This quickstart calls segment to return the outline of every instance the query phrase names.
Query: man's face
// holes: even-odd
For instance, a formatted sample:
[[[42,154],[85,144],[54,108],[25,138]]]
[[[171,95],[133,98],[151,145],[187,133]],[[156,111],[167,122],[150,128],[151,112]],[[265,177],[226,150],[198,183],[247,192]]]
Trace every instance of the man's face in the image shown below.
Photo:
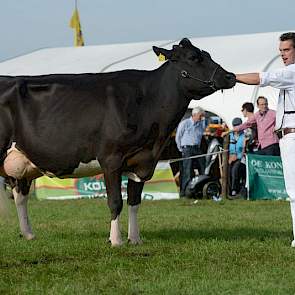
[[[295,63],[295,49],[292,40],[288,40],[284,41],[280,41],[280,43],[279,48],[281,57],[285,65],[286,66]]]
[[[247,110],[246,109],[242,109],[242,111],[243,117],[247,117]]]
[[[266,100],[264,99],[259,99],[257,103],[258,108],[261,113],[263,113],[267,111],[268,109],[268,104]]]
[[[203,112],[199,112],[192,115],[193,122],[194,121],[195,122],[202,120],[203,116],[204,116]]]

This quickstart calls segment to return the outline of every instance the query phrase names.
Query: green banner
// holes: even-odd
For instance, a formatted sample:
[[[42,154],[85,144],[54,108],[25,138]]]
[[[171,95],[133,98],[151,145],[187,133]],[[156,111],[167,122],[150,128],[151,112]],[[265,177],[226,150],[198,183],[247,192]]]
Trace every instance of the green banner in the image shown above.
[[[285,188],[282,166],[281,158],[277,156],[266,156],[262,155],[248,154],[247,157],[247,170],[248,192],[249,199],[253,200],[270,199],[275,200],[288,198]]]
[[[106,189],[103,174],[97,175],[98,176],[70,179],[50,178],[46,176],[38,178],[35,183],[35,193],[37,198],[40,199],[63,200],[68,199],[93,198],[106,198]],[[170,166],[167,162],[159,162],[156,168],[153,176],[151,180],[146,182],[143,190],[142,199],[152,200],[163,199],[174,199],[178,198],[178,191]],[[127,199],[127,189],[128,177],[122,176],[121,188],[123,199]]]

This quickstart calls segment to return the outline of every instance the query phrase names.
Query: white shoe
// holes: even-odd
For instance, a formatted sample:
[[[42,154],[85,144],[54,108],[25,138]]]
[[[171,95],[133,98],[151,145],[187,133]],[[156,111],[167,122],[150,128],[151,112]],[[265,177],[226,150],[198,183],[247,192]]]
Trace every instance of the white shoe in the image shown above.
[[[291,243],[291,247],[294,248],[295,248],[295,241],[294,239]]]

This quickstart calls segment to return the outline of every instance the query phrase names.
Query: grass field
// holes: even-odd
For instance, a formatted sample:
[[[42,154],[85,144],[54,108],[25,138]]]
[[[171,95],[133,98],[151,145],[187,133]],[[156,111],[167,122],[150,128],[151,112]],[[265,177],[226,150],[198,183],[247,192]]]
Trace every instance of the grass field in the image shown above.
[[[144,201],[140,209],[139,220],[144,244],[139,246],[125,245],[119,248],[111,248],[107,241],[109,226],[109,212],[105,200],[51,201],[42,201],[30,200],[29,204],[31,219],[37,239],[33,241],[25,241],[19,237],[18,225],[13,207],[11,217],[7,220],[0,220],[0,294],[216,294],[295,294],[295,249],[290,248],[291,236],[291,222],[288,202],[278,201],[200,201],[196,204],[186,200],[164,201]],[[121,217],[124,239],[127,235],[127,211],[125,206]]]

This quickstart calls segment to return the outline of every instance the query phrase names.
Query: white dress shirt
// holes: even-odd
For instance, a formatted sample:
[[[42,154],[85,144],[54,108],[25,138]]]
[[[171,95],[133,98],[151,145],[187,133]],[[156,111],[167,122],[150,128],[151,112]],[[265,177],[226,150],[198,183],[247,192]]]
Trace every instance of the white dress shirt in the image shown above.
[[[287,66],[273,71],[264,72],[260,73],[260,86],[271,86],[280,90],[279,95],[277,106],[276,115],[276,124],[275,129],[277,130],[281,128],[295,128],[295,114],[284,114],[285,111],[295,111],[295,64],[291,64]]]

